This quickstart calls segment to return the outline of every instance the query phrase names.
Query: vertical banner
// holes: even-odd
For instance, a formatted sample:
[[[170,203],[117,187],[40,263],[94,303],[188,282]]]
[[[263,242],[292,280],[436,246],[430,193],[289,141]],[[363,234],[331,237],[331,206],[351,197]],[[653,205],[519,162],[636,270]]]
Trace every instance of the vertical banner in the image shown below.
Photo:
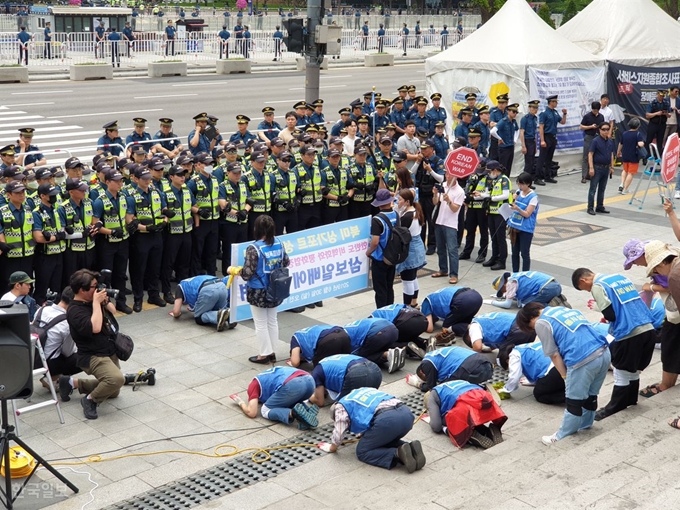
[[[283,244],[290,259],[289,271],[292,278],[290,296],[277,308],[282,311],[320,301],[332,297],[337,297],[368,288],[368,278],[369,262],[365,254],[370,240],[370,216],[340,222],[277,237]],[[241,277],[233,278],[231,290],[230,312],[230,321],[237,322],[252,318],[250,307],[246,299],[247,284]],[[243,266],[249,242],[232,245],[232,266]]]
[[[604,84],[605,72],[604,68],[582,69],[544,70],[529,67],[529,81],[530,99],[541,99],[540,112],[546,108],[546,97],[556,94],[559,96],[558,113],[565,107],[568,111],[566,125],[558,125],[556,153],[568,154],[582,152],[583,142],[583,133],[579,128],[583,116],[591,110],[590,104],[594,101],[599,101],[601,95],[604,91]]]
[[[656,98],[657,89],[666,89],[673,85],[680,85],[680,67],[665,68],[635,67],[609,62],[607,88],[611,101],[611,107],[616,114],[617,109],[621,114],[617,122],[623,122],[625,128],[629,119],[636,117],[642,122],[639,131],[646,135],[648,122],[645,115],[647,105]]]

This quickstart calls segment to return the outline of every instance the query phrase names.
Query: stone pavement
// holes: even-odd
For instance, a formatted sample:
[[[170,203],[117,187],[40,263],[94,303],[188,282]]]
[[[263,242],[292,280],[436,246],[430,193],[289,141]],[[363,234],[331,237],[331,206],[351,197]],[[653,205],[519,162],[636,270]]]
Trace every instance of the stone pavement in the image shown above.
[[[402,468],[387,471],[365,465],[356,460],[353,446],[344,446],[336,455],[323,454],[296,468],[196,507],[208,509],[353,508],[359,509],[444,508],[488,509],[673,508],[680,503],[680,484],[672,475],[680,465],[676,453],[680,445],[680,433],[665,423],[679,411],[680,393],[676,388],[649,399],[640,398],[639,405],[596,424],[593,429],[546,448],[539,439],[557,429],[564,410],[536,403],[529,388],[521,388],[501,405],[509,418],[503,429],[506,442],[485,451],[470,447],[458,451],[445,436],[433,434],[425,423],[417,423],[407,438],[421,440],[428,460],[424,470],[409,476]],[[227,397],[235,391],[243,392],[259,368],[246,361],[257,350],[252,322],[241,323],[233,330],[220,333],[195,325],[187,313],[177,321],[168,317],[166,309],[152,309],[120,319],[121,327],[136,339],[136,352],[123,369],[126,373],[152,366],[158,371],[156,386],[141,385],[137,392],[126,386],[119,397],[101,406],[98,421],[84,420],[77,396],[62,406],[67,424],[59,425],[54,408],[30,413],[20,419],[21,437],[49,460],[113,451],[110,455],[188,449],[211,454],[215,446],[226,442],[240,448],[271,445],[298,435],[298,430],[277,424],[266,428],[247,429],[269,425],[265,419],[248,420]],[[618,174],[609,183],[607,207],[613,214],[591,217],[584,211],[588,185],[580,185],[580,175],[561,176],[558,184],[539,188],[540,218],[536,244],[532,248],[532,268],[555,275],[571,303],[596,321],[599,316],[584,306],[590,295],[573,290],[569,275],[578,266],[587,266],[598,272],[622,271],[622,245],[630,238],[675,240],[654,193],[641,212],[616,192]],[[103,508],[229,460],[201,456],[165,453],[76,466],[76,470],[90,472],[98,486],[89,509]],[[322,307],[299,314],[280,313],[281,340],[276,349],[278,360],[286,359],[291,332],[316,323],[343,324],[368,315],[374,308],[372,291],[327,301]],[[460,283],[478,289],[485,297],[492,293],[491,280],[498,274],[469,261],[460,262]],[[87,475],[64,472],[82,491],[48,507],[52,510],[78,510],[90,500]],[[403,372],[384,374],[383,389],[398,396],[413,393],[402,377],[417,365],[409,360]],[[641,375],[643,385],[658,381],[661,373],[658,350],[650,367]],[[420,277],[421,297],[443,285],[442,280]],[[644,283],[644,271],[638,267],[627,273],[636,284]],[[610,374],[601,393],[601,403],[607,403],[613,382]],[[26,499],[16,508],[37,508],[36,503]],[[326,408],[319,414],[322,425],[330,421]],[[40,387],[32,399],[36,402],[46,396]],[[436,269],[436,255],[429,258],[428,269]],[[51,480],[46,471],[39,471],[40,479]],[[395,296],[401,296],[401,285],[396,284]],[[127,447],[140,441],[159,442]],[[481,312],[493,311],[485,304]]]

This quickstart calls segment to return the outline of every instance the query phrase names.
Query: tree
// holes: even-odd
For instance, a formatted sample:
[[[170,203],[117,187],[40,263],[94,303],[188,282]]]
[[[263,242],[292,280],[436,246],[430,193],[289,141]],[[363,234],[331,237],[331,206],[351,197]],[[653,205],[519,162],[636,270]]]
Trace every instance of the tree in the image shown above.
[[[550,17],[550,10],[548,6],[544,2],[540,7],[537,13],[539,17],[545,21],[548,25],[554,29],[555,25],[553,21]]]
[[[679,10],[678,0],[662,0],[661,2],[657,2],[672,18],[677,19],[680,14],[680,8]]]
[[[505,0],[472,0],[471,3],[474,6],[479,8],[481,15],[482,23],[486,23],[503,5],[505,2]]]
[[[563,12],[562,26],[575,16],[578,12],[577,6],[575,0],[568,0],[567,5],[566,3],[564,14]]]
[[[236,5],[237,9],[238,9],[241,11],[247,7],[247,1],[245,0],[237,0]]]

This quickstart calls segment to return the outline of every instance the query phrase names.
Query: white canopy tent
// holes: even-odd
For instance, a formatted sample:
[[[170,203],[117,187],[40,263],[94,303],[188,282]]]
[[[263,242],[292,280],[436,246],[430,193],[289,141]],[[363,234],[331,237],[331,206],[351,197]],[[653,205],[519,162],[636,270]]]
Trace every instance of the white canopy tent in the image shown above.
[[[680,23],[668,15],[652,0],[594,0],[573,18],[558,29],[557,33],[592,54],[605,60],[633,66],[662,67],[680,66]]]

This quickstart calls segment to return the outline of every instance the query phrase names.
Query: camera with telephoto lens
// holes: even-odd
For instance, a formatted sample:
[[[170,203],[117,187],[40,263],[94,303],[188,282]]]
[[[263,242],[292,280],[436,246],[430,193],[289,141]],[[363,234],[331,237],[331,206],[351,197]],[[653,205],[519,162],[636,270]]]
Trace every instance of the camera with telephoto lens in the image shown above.
[[[155,376],[156,372],[154,368],[150,368],[145,371],[141,371],[137,373],[129,373],[124,375],[125,379],[125,385],[133,384],[146,383],[150,386],[154,386],[156,381],[155,380]]]
[[[105,290],[108,298],[115,300],[119,294],[119,290],[111,288],[112,271],[107,269],[103,269],[100,271],[100,275],[96,290],[99,291]]]

